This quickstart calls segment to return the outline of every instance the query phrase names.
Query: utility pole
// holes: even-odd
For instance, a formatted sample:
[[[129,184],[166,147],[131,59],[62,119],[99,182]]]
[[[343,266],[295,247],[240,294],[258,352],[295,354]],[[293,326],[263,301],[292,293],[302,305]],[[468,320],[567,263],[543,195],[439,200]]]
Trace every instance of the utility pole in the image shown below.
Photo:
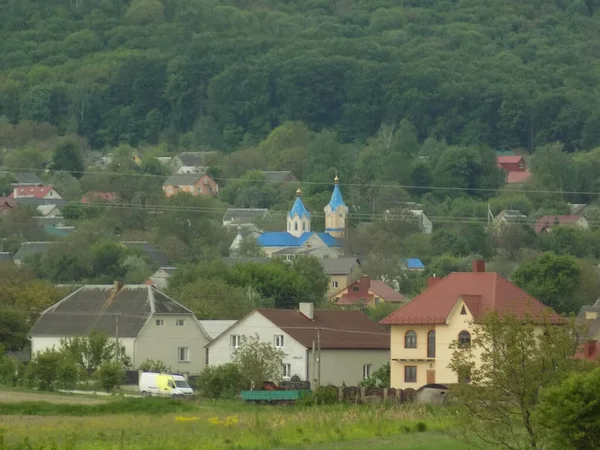
[[[119,319],[120,313],[115,313],[116,329],[115,336],[116,334],[116,351],[115,356],[117,364],[119,361],[120,346],[119,345]]]
[[[312,344],[312,378],[311,376],[312,383],[311,381],[312,389],[315,390],[316,388],[316,341],[317,340],[313,339]]]
[[[320,387],[321,383],[321,348],[320,335],[320,331],[317,327],[317,355],[318,353],[317,360],[317,387]]]

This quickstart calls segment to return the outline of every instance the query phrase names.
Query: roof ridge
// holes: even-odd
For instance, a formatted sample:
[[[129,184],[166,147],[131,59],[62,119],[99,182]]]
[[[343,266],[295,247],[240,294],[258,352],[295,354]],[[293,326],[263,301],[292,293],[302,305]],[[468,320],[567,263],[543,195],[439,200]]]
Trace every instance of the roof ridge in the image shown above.
[[[151,314],[156,314],[155,301],[153,290],[151,285],[147,285],[148,291],[148,297],[150,305],[150,310]]]

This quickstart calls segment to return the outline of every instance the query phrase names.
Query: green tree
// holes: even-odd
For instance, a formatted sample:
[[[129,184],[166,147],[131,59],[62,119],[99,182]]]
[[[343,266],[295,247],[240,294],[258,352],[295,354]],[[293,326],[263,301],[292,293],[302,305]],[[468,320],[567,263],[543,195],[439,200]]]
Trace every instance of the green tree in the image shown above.
[[[166,365],[163,361],[158,360],[146,359],[140,363],[138,369],[147,372],[163,373],[167,373],[171,372],[171,368]]]
[[[549,313],[541,317],[525,317],[502,316],[492,313],[485,317],[480,325],[474,328],[470,346],[454,344],[450,367],[460,378],[468,377],[469,383],[459,384],[452,394],[459,406],[458,413],[461,439],[475,446],[483,445],[487,448],[521,449],[525,448],[538,449],[541,442],[539,424],[535,422],[534,415],[540,403],[540,391],[562,379],[575,365],[573,358],[577,345],[577,333],[574,323],[564,319],[558,325]]]
[[[123,365],[119,363],[111,361],[104,361],[98,368],[95,375],[99,382],[106,392],[110,392],[111,390],[119,387],[123,382],[125,374]]]
[[[28,344],[27,334],[28,334],[30,327],[28,320],[28,316],[26,312],[15,311],[0,309],[0,341],[5,349],[9,351],[16,351],[23,350]],[[7,306],[3,306],[5,309]]]
[[[113,361],[116,357],[117,346],[114,341],[103,333],[93,331],[86,337],[82,337],[78,336],[62,339],[61,338],[59,351],[73,361],[90,374],[96,371],[103,363]],[[119,353],[119,360],[121,364],[128,365],[130,361],[126,355],[124,346],[121,346]]]
[[[248,383],[238,364],[232,363],[228,363],[217,366],[208,366],[203,369],[196,381],[196,388],[202,397],[207,398],[235,398],[239,395],[239,391],[243,389]]]
[[[78,142],[72,138],[65,138],[59,142],[55,150],[53,157],[53,169],[58,170],[62,170],[71,173],[77,180],[83,176],[84,167],[84,163],[82,150]]]
[[[253,337],[245,337],[245,340],[239,348],[233,353],[233,363],[237,365],[240,371],[244,376],[247,383],[246,388],[261,389],[263,382],[270,381],[277,383],[282,379],[283,373],[283,359],[285,355],[283,351],[274,347],[272,343],[261,342],[257,336]]]
[[[292,269],[303,281],[305,285],[305,301],[311,302],[315,304],[322,303],[325,299],[326,294],[329,286],[329,276],[325,274],[322,266],[318,259],[314,257],[301,257],[294,260],[292,264]]]

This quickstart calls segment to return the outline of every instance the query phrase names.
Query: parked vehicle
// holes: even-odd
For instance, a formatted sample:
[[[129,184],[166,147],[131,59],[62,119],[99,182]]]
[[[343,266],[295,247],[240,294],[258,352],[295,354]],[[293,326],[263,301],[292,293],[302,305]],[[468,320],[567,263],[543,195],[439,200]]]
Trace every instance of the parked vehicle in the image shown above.
[[[174,374],[168,374],[147,372],[143,372],[139,378],[139,388],[141,395],[146,397],[153,396],[165,396],[175,398],[189,398],[195,395],[194,391],[183,376]]]

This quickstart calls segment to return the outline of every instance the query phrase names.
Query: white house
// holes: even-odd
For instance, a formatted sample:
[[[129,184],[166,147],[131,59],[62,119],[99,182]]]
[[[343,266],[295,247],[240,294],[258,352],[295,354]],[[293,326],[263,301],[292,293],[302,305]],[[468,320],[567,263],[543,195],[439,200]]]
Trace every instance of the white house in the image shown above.
[[[210,365],[220,365],[230,362],[236,349],[249,337],[258,336],[260,341],[270,343],[285,353],[282,373],[285,380],[295,376],[313,383],[320,377],[319,384],[355,385],[389,360],[390,337],[387,330],[369,319],[366,315],[358,311],[315,311],[313,303],[300,303],[299,310],[285,309],[257,309],[235,323],[207,345],[208,353],[208,361]],[[320,347],[320,363],[313,363],[313,344]]]
[[[432,229],[433,227],[432,222],[426,215],[423,210],[411,210],[413,209],[409,210],[411,214],[415,216],[418,220],[423,232],[427,234],[431,234],[432,233]]]

